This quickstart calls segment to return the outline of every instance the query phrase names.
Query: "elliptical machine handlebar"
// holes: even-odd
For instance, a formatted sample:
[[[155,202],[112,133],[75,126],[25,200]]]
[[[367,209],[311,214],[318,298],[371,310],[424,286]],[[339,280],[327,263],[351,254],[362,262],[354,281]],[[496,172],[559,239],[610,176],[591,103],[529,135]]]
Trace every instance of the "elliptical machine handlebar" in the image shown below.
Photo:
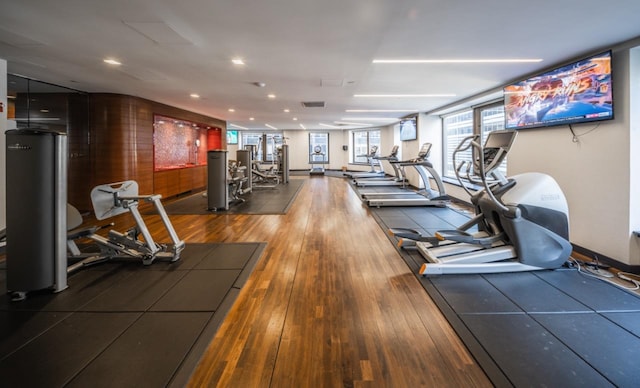
[[[461,176],[461,172],[466,165],[466,170],[465,177],[469,182],[476,183],[474,179],[471,176],[471,170],[472,164],[466,160],[458,161],[457,156],[459,153],[464,152],[472,148],[474,143],[478,144],[477,141],[480,136],[478,135],[472,135],[466,137],[461,141],[453,152],[452,159],[454,170],[455,175],[463,189],[464,189],[470,197],[474,194],[468,189]]]
[[[453,154],[453,158],[454,170],[457,178],[466,192],[471,196],[474,194],[466,187],[461,177],[461,172],[466,167],[465,171],[466,179],[470,182],[476,184],[481,184],[491,200],[497,207],[506,212],[509,208],[496,198],[491,188],[490,184],[500,183],[505,184],[508,182],[506,178],[497,172],[497,169],[505,159],[510,148],[516,136],[517,132],[513,131],[497,131],[489,133],[484,146],[477,140],[481,137],[478,134],[465,137],[456,148]],[[476,150],[478,157],[473,163],[467,160],[458,162],[457,156],[460,152],[464,152],[471,149],[473,158],[473,150]],[[493,178],[487,177],[491,174]]]

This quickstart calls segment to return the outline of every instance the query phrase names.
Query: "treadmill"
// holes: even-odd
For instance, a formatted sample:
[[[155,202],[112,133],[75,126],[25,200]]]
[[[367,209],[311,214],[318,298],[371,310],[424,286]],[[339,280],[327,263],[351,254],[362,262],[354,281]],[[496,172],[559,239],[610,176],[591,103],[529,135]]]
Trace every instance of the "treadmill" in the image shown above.
[[[386,176],[382,177],[364,178],[354,179],[354,183],[359,187],[376,186],[406,186],[407,182],[403,169],[399,167],[396,162],[398,161],[397,155],[399,149],[399,145],[394,145],[389,155],[385,156],[377,156],[373,158],[381,162],[387,161],[392,166],[394,173],[394,175],[390,177]]]
[[[439,175],[431,163],[428,159],[432,145],[431,143],[424,143],[419,152],[417,158],[405,161],[394,162],[399,168],[414,167],[418,173],[424,184],[424,188],[417,191],[363,194],[363,199],[370,207],[409,206],[432,206],[445,207],[450,199],[445,193],[444,185]],[[432,189],[430,185],[430,175],[435,181],[438,190]]]
[[[368,172],[345,172],[343,175],[349,178],[355,179],[383,177],[385,176],[384,170],[380,169],[380,171],[376,170],[375,166],[380,163],[377,160],[376,155],[378,150],[378,146],[374,145],[370,149],[368,154],[355,155],[358,157],[367,157],[371,167],[371,170]]]

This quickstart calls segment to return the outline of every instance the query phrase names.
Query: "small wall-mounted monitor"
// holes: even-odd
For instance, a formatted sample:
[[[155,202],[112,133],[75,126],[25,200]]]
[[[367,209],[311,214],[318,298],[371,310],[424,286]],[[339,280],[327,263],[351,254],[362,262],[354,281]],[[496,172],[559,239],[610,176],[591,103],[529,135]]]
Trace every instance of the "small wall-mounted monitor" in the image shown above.
[[[401,120],[399,126],[400,124],[400,141],[409,141],[417,139],[417,117],[413,117],[407,118]]]
[[[226,133],[227,141],[227,145],[237,145],[238,143],[238,131],[236,130],[227,130]]]

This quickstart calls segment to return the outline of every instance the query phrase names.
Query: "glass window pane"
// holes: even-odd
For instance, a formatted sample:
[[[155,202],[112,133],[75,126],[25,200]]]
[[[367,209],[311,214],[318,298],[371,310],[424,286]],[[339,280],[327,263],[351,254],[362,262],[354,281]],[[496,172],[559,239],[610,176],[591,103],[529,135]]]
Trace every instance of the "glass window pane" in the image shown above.
[[[464,138],[473,134],[473,111],[469,110],[463,112],[447,116],[443,120],[443,137],[445,149],[445,159],[443,175],[446,177],[455,178],[453,162],[453,153],[457,147]],[[471,150],[468,150],[463,153],[458,154],[458,158],[459,162],[465,160],[471,162],[472,160]]]
[[[378,147],[378,154],[380,154],[381,137],[380,130],[371,130],[367,131],[353,131],[353,142],[352,159],[354,164],[369,164],[369,161],[367,157],[361,155],[367,155],[373,146]]]
[[[480,110],[480,126],[483,145],[486,138],[487,134],[493,131],[504,130],[504,106],[500,105],[483,109]],[[506,158],[498,169],[506,177],[507,169],[507,162]]]
[[[325,164],[329,163],[329,133],[315,133],[311,132],[313,133],[309,133],[309,163],[321,163]],[[317,148],[318,152],[315,152]]]
[[[367,163],[367,157],[361,155],[366,155],[368,152],[368,132],[364,131],[353,132],[353,157],[354,163]]]

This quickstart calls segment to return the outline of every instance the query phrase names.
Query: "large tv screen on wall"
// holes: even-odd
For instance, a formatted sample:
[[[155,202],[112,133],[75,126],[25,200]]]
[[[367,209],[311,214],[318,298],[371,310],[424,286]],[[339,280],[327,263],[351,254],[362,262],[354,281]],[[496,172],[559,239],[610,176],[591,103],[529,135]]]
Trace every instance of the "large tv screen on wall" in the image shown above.
[[[510,129],[519,129],[554,126],[613,119],[612,77],[611,66],[611,51],[607,51],[540,74],[530,78],[509,85],[504,88],[505,108],[505,128]]]

